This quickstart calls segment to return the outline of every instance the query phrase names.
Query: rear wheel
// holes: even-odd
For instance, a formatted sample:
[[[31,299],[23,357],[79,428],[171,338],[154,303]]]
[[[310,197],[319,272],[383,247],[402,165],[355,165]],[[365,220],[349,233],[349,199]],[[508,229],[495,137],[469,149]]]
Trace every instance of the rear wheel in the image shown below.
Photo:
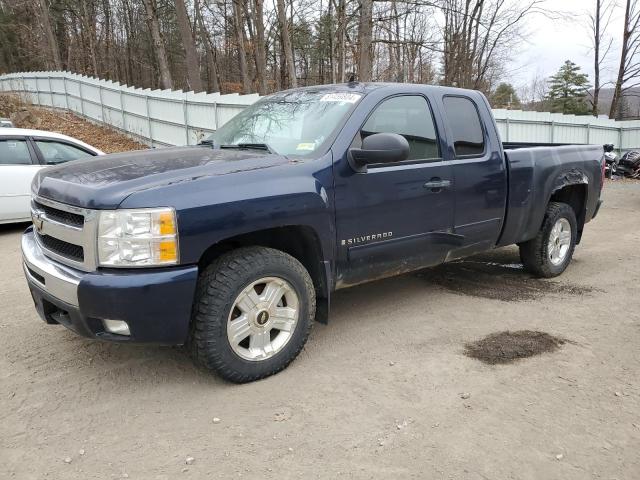
[[[310,276],[302,264],[286,253],[265,247],[249,247],[239,249],[224,255],[216,260],[202,272],[199,282],[189,341],[192,355],[197,362],[214,371],[227,380],[239,383],[251,381],[269,376],[285,368],[298,354],[306,342],[312,325],[315,312],[315,291]]]
[[[537,276],[549,278],[560,275],[566,269],[570,262],[574,251],[577,235],[577,223],[574,210],[568,204],[557,202],[551,202],[548,207],[540,230],[535,238],[520,245],[520,254],[522,262],[526,269]]]

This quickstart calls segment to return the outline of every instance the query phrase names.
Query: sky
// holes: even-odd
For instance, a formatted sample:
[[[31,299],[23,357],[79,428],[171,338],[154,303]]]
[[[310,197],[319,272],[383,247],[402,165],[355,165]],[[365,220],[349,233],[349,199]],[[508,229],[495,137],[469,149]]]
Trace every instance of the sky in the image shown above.
[[[547,9],[570,13],[574,18],[553,20],[539,16],[531,17],[528,22],[529,37],[523,43],[510,68],[509,76],[516,87],[527,85],[536,75],[544,79],[554,74],[567,59],[579,65],[593,84],[593,54],[587,16],[587,12],[595,12],[595,0],[547,0]],[[619,60],[619,52],[623,29],[623,20],[624,12],[622,6],[623,0],[618,0],[619,5],[614,14],[607,32],[615,40],[601,76],[604,81],[614,80],[617,72],[617,64]]]

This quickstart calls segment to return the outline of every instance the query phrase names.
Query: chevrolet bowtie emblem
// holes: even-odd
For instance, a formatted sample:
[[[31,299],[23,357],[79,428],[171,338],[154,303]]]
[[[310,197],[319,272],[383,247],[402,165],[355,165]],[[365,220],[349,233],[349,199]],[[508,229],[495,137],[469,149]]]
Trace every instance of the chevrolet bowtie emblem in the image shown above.
[[[43,225],[43,221],[42,214],[39,212],[33,212],[32,215],[32,219],[35,230],[39,232],[42,230]]]

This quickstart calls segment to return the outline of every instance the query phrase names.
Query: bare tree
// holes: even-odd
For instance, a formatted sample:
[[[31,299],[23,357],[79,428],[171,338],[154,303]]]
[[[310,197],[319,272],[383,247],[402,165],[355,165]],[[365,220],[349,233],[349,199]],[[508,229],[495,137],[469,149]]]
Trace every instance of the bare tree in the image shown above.
[[[592,43],[594,55],[594,83],[592,104],[593,108],[592,112],[594,116],[598,116],[599,112],[599,95],[602,87],[601,82],[601,72],[602,66],[611,49],[613,38],[607,37],[607,31],[615,6],[615,2],[607,0],[595,0],[596,6],[595,12],[588,15],[590,33],[592,38]]]
[[[188,87],[195,92],[199,92],[203,90],[200,75],[200,69],[194,35],[189,18],[186,6],[184,0],[175,0],[176,18],[185,55],[188,84],[189,83]]]
[[[371,49],[372,45],[373,21],[373,0],[360,0],[360,18],[358,30],[358,80],[364,82],[368,82],[372,80],[372,54]]]
[[[525,19],[532,15],[545,13],[542,7],[544,0],[505,1],[507,0],[441,0],[445,19],[443,31],[443,84],[489,91],[497,76],[501,74],[500,69],[513,53],[513,49],[521,42],[526,32],[522,28]]]
[[[50,51],[53,68],[57,70],[62,70],[62,63],[58,46],[53,30],[50,14],[49,5],[47,0],[39,0],[40,12],[42,27],[46,37],[47,45]]]
[[[284,50],[285,60],[288,75],[289,85],[291,87],[297,87],[297,77],[292,46],[284,0],[277,0],[277,13],[280,30],[280,34],[282,43],[282,49]]]
[[[63,68],[80,73],[100,76],[138,86],[249,93],[255,91],[262,94],[288,87],[346,81],[349,72],[357,72],[361,81],[375,80],[451,84],[481,89],[487,92],[504,78],[515,49],[526,33],[526,19],[541,10],[539,0],[177,0],[0,0],[0,68],[6,71]],[[51,49],[57,49],[60,62],[56,61]],[[139,28],[146,21],[149,30]],[[50,18],[43,22],[43,14]]]
[[[338,81],[342,83],[345,82],[346,47],[346,31],[347,27],[346,12],[346,0],[339,0],[336,10],[337,10],[337,32],[336,32],[338,44],[337,50],[338,60]]]
[[[255,31],[255,53],[256,75],[258,86],[258,93],[263,95],[267,92],[267,88],[266,75],[267,77],[266,64],[265,37],[264,26],[264,21],[263,0],[253,0],[253,7]]]
[[[152,39],[160,76],[160,82],[163,89],[171,89],[173,86],[172,78],[168,63],[166,51],[163,39],[161,33],[158,18],[156,0],[143,0],[146,12],[146,16]]]
[[[248,67],[246,57],[246,39],[244,27],[244,15],[242,5],[240,0],[233,0],[234,12],[234,22],[238,47],[238,53],[243,93],[251,93],[251,85],[248,72]]]
[[[195,14],[199,28],[199,33],[205,49],[207,62],[207,75],[208,87],[210,91],[217,92],[220,90],[215,46],[205,25],[199,0],[195,0]]]
[[[609,115],[610,118],[618,118],[620,113],[620,107],[622,98],[626,90],[640,85],[640,6],[636,0],[626,0],[624,22],[624,27],[619,68]]]

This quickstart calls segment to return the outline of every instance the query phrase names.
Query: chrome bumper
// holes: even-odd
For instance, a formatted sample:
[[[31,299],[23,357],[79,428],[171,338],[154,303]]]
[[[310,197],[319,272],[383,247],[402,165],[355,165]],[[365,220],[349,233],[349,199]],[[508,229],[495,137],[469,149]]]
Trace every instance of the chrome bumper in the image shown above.
[[[77,307],[79,305],[77,292],[79,284],[83,274],[78,271],[57,263],[45,256],[41,248],[37,242],[33,231],[27,231],[22,237],[22,244],[23,266],[26,277],[30,282],[54,297],[66,303]]]

